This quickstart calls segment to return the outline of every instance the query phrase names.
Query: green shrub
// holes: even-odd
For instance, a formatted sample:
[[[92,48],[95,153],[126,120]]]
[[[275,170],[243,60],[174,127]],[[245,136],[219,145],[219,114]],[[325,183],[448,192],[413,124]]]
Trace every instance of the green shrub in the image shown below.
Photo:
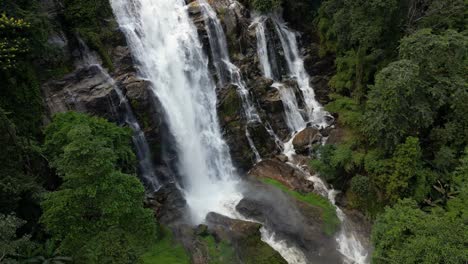
[[[265,13],[270,12],[280,7],[282,3],[282,0],[250,0],[252,5],[254,9],[260,12]]]

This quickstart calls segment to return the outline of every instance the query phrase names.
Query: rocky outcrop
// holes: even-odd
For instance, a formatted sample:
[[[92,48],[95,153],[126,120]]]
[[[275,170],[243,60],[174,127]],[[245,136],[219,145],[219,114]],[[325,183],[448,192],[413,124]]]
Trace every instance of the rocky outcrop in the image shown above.
[[[267,230],[274,230],[275,238],[301,250],[307,259],[307,263],[341,263],[341,258],[336,251],[336,243],[334,237],[324,233],[323,222],[320,209],[295,199],[289,196],[272,186],[254,182],[245,193],[245,197],[236,207],[237,211],[247,218],[263,223]]]
[[[261,235],[260,231],[261,225],[257,223],[239,220],[235,220],[215,213],[209,213],[206,218],[210,232],[220,241],[227,241],[234,247],[240,263],[249,263],[254,264],[258,263],[279,264],[287,264],[287,262],[282,258],[280,254],[264,242],[261,239]]]
[[[118,97],[113,86],[109,81],[109,77],[104,74],[98,66],[92,66],[79,69],[72,73],[65,76],[59,80],[55,80],[45,83],[42,88],[49,117],[57,113],[74,110],[75,111],[85,112],[104,117],[110,120],[118,121],[118,116],[116,112],[116,107],[119,101]]]
[[[292,142],[297,153],[308,153],[310,149],[313,144],[319,143],[322,138],[320,131],[320,130],[317,129],[312,127],[309,127],[305,129],[296,134]]]
[[[280,182],[286,186],[290,189],[302,192],[313,192],[313,183],[307,180],[307,175],[298,169],[278,160],[263,160],[257,164],[249,171],[249,175],[253,177],[260,178],[266,178],[275,180]]]

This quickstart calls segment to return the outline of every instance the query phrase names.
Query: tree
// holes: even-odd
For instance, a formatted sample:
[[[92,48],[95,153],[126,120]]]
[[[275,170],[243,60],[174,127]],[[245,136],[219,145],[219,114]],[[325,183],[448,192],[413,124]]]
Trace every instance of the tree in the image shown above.
[[[8,215],[0,214],[0,263],[11,264],[16,263],[19,255],[22,248],[27,247],[30,243],[29,236],[18,237],[16,234],[17,230],[26,222],[18,218],[13,215]]]
[[[431,178],[431,173],[426,170],[424,170],[421,150],[418,138],[408,137],[405,143],[398,146],[393,156],[392,161],[393,172],[389,175],[386,187],[387,196],[390,202],[394,202],[401,198],[408,197],[414,197],[414,200],[421,201],[426,197],[430,190]]]
[[[401,19],[398,15],[401,8],[398,0],[328,0],[323,2],[319,10],[318,25],[321,42],[321,54],[323,55],[329,52],[334,52],[337,56],[336,62],[337,72],[330,82],[331,87],[336,91],[345,95],[351,94],[359,100],[364,100],[367,85],[380,64],[388,63],[383,58],[384,53],[391,53],[398,44],[398,37],[400,36],[399,25]]]
[[[16,127],[8,117],[6,112],[0,107],[0,145],[2,146],[2,150],[0,153],[0,161],[2,165],[0,168],[0,213],[9,214],[17,211],[19,205],[22,200],[30,200],[37,195],[40,189],[35,178],[26,168],[29,160],[28,155],[32,156],[34,153],[27,153],[28,149],[23,144],[24,139],[17,135]]]
[[[76,263],[134,263],[145,249],[156,239],[155,225],[151,211],[143,208],[144,188],[135,176],[126,173],[134,162],[134,157],[131,147],[131,130],[120,128],[100,118],[92,117],[76,113],[58,114],[46,130],[45,152],[48,156],[52,165],[63,179],[63,184],[57,191],[47,194],[42,204],[44,212],[41,220],[52,236],[53,240],[61,243],[60,250],[66,254],[72,256]]]
[[[422,29],[403,39],[400,46],[400,57],[403,59],[408,59],[419,65],[420,73],[419,79],[423,82],[427,100],[429,100],[436,122],[433,126],[430,137],[434,146],[435,152],[440,152],[443,147],[451,147],[457,156],[461,153],[468,142],[468,117],[466,114],[468,110],[467,104],[465,103],[468,98],[468,77],[466,74],[466,62],[468,58],[468,37],[453,30],[448,30],[439,34],[433,34],[431,29]]]
[[[26,35],[27,30],[32,26],[30,24],[24,21],[25,20],[6,16],[6,14],[1,14],[0,17],[0,70],[7,70],[15,67],[18,59],[20,58],[20,56],[28,52],[28,39]]]
[[[468,259],[468,250],[465,245],[468,240],[467,224],[460,218],[453,218],[443,211],[439,209],[435,209],[432,213],[426,213],[419,209],[417,205],[414,201],[408,199],[401,201],[392,208],[387,208],[383,214],[379,216],[375,223],[372,234],[372,241],[375,246],[372,258],[373,263],[379,264],[382,263],[416,263],[421,264],[448,263],[452,264],[463,263]]]
[[[408,60],[401,60],[391,64],[376,75],[376,84],[370,87],[369,98],[366,105],[366,110],[364,126],[364,132],[371,140],[371,142],[381,146],[389,152],[406,137],[410,135],[416,136],[423,129],[429,127],[433,120],[431,108],[426,96],[423,84],[419,78],[419,69],[418,65]]]

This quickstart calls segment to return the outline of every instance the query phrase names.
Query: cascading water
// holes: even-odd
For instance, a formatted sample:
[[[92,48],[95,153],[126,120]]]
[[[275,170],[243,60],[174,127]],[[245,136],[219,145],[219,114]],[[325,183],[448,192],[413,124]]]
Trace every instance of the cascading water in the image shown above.
[[[296,96],[290,87],[285,86],[280,80],[279,74],[273,71],[277,68],[272,63],[272,59],[275,54],[270,54],[268,46],[268,41],[266,33],[266,23],[267,17],[261,16],[257,16],[252,24],[252,25],[256,27],[257,45],[257,51],[264,77],[277,81],[272,86],[277,89],[283,103],[285,110],[286,122],[291,133],[295,133],[305,128],[306,126],[306,121],[300,111]],[[277,61],[274,59],[273,63]]]
[[[192,216],[192,223],[197,224],[203,222],[208,212],[215,212],[230,216],[232,212],[229,206],[243,198],[238,190],[238,178],[232,163],[228,147],[222,138],[217,115],[215,86],[209,74],[208,63],[197,35],[197,31],[189,17],[184,0],[112,0],[111,4],[119,25],[125,34],[133,55],[139,66],[140,74],[151,82],[153,92],[158,98],[165,112],[169,128],[175,140],[178,157],[177,170],[182,179],[180,184]]]
[[[132,141],[135,147],[139,168],[140,176],[148,191],[153,192],[157,191],[161,186],[156,174],[151,158],[151,151],[145,136],[137,120],[127,99],[115,81],[110,75],[106,69],[104,69],[98,61],[97,57],[94,53],[90,51],[88,47],[81,38],[77,37],[80,46],[82,51],[82,63],[87,67],[94,67],[98,69],[100,73],[104,76],[108,84],[112,86],[116,93],[119,99],[119,103],[118,107],[122,109],[122,117],[124,122],[132,129],[133,133]]]
[[[290,131],[294,133],[302,130],[306,127],[306,123],[302,115],[301,115],[297,100],[295,95],[292,89],[288,87],[281,83],[275,83],[271,86],[277,89],[279,93],[284,106],[284,109],[286,118],[286,122]]]
[[[310,78],[304,67],[304,62],[300,55],[295,34],[288,29],[282,18],[275,14],[272,18],[275,25],[275,28],[280,39],[289,70],[289,74],[296,79],[305,101],[308,117],[308,121],[313,125],[320,128],[328,126],[328,123],[325,117],[329,115],[315,98],[315,93],[313,89],[310,85]]]
[[[290,75],[296,79],[305,101],[307,110],[308,122],[319,129],[328,126],[327,117],[329,115],[315,98],[314,90],[309,86],[310,78],[304,67],[304,62],[300,56],[295,34],[288,29],[286,25],[278,15],[274,15],[270,17],[257,17],[252,25],[256,26],[257,44],[257,50],[262,69],[265,77],[277,80],[272,71],[271,61],[268,51],[268,40],[265,33],[266,29],[265,21],[268,19],[272,20],[277,34],[281,42]],[[329,199],[331,203],[335,205],[337,215],[341,222],[341,229],[336,237],[337,249],[343,256],[345,263],[354,264],[363,264],[368,262],[368,252],[357,238],[349,224],[346,216],[342,210],[335,203],[335,198],[337,191],[328,188],[324,182],[316,175],[308,177],[314,184],[315,190]],[[293,134],[290,140],[284,143],[283,152],[288,158],[291,165],[301,170],[305,173],[309,173],[294,163],[295,150],[292,142],[294,138],[294,133],[298,131],[297,127],[301,127],[300,120],[297,113],[300,112],[295,96],[292,92],[287,93],[283,90],[279,90],[285,109],[288,126]],[[281,83],[275,83],[276,88],[281,87]]]
[[[213,65],[215,66],[219,81],[222,86],[229,82],[237,87],[237,92],[242,102],[244,113],[247,123],[245,130],[245,134],[251,149],[255,156],[257,162],[261,161],[261,157],[248,130],[248,125],[254,123],[262,123],[261,119],[250,97],[250,95],[239,68],[231,62],[229,54],[225,33],[215,11],[212,8],[205,0],[199,0],[200,7],[205,21],[205,27],[209,38],[210,48],[212,55]]]

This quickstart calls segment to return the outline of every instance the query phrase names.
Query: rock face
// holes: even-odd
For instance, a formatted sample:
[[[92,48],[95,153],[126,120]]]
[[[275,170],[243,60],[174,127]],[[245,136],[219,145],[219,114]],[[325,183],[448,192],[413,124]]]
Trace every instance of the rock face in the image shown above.
[[[86,112],[104,117],[111,120],[117,120],[116,106],[119,101],[118,97],[111,83],[109,83],[108,78],[97,66],[93,66],[80,69],[62,78],[61,80],[51,81],[43,85],[43,91],[48,111],[50,116],[60,112],[64,112],[73,110],[82,112]]]

